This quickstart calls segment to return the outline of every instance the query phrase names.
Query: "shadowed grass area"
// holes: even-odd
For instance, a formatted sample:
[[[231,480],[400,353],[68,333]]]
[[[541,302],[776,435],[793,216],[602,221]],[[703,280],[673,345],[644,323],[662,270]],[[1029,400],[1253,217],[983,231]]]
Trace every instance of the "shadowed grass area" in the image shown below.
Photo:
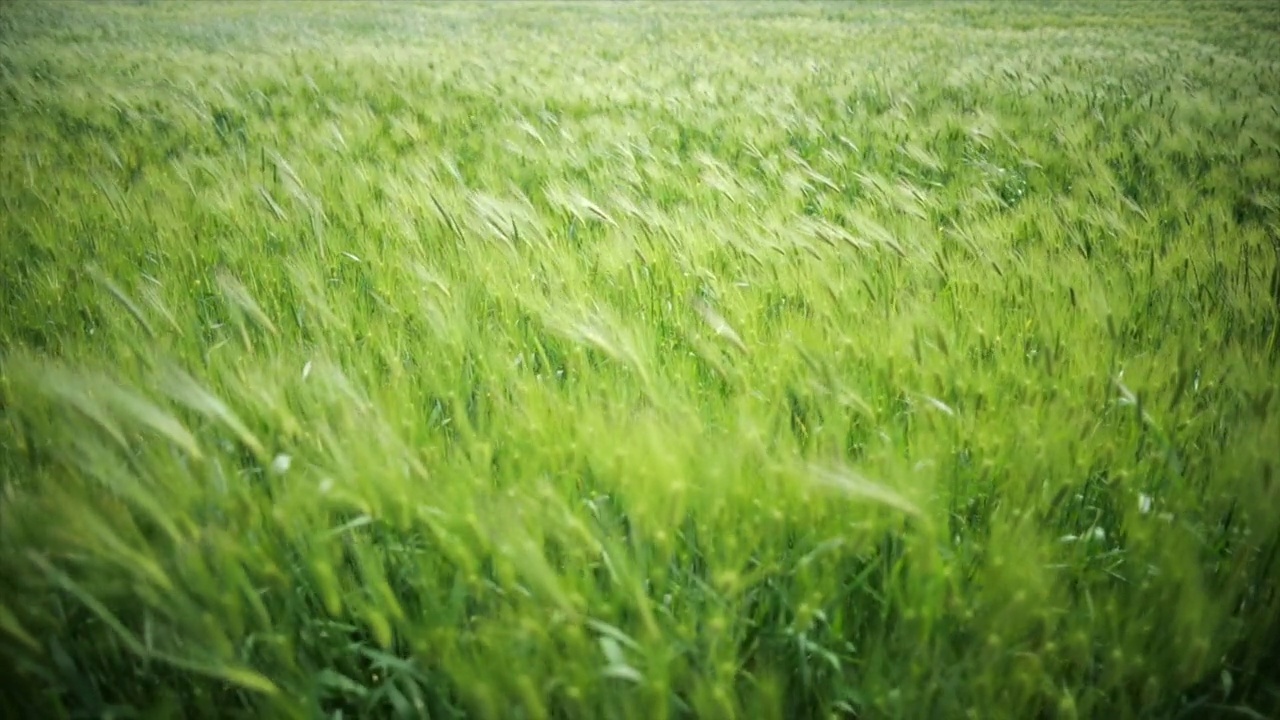
[[[6,3],[0,6],[0,651],[5,717],[1026,718],[1264,717],[1280,711],[1280,397],[1280,16],[1271,2],[1173,3]]]

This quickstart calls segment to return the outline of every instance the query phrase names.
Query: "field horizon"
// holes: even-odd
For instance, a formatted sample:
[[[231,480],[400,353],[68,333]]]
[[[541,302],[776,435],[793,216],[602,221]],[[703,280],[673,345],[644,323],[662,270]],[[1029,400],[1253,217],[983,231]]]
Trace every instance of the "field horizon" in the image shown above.
[[[1280,14],[1272,2],[332,3],[0,2],[0,620],[0,713],[6,717],[829,718],[1278,718],[1280,713]]]

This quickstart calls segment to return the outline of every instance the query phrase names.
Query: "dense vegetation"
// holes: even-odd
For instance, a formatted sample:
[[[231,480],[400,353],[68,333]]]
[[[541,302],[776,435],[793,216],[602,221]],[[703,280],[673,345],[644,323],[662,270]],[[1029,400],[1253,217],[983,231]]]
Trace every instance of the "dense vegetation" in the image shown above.
[[[676,4],[0,3],[0,666],[4,717],[160,716],[645,718],[1012,718],[1261,717],[1280,710],[1280,396],[1280,12],[1274,2],[1189,2]]]

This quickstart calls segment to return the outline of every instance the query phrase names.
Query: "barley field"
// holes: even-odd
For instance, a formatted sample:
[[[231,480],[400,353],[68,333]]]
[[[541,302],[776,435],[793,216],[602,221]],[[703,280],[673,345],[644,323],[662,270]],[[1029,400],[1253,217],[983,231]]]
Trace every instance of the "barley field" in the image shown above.
[[[7,718],[989,718],[1260,718],[1280,716],[1280,13],[1273,1],[1080,2],[570,3],[0,2],[0,672],[0,714]]]

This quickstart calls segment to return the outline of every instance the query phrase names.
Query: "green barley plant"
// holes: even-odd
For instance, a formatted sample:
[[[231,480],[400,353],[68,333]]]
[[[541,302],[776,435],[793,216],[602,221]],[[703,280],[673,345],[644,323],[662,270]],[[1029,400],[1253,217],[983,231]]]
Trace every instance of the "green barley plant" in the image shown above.
[[[0,6],[0,642],[3,717],[824,718],[1261,718],[1280,713],[1280,14],[1269,1],[1077,2],[414,3],[4,2]]]

